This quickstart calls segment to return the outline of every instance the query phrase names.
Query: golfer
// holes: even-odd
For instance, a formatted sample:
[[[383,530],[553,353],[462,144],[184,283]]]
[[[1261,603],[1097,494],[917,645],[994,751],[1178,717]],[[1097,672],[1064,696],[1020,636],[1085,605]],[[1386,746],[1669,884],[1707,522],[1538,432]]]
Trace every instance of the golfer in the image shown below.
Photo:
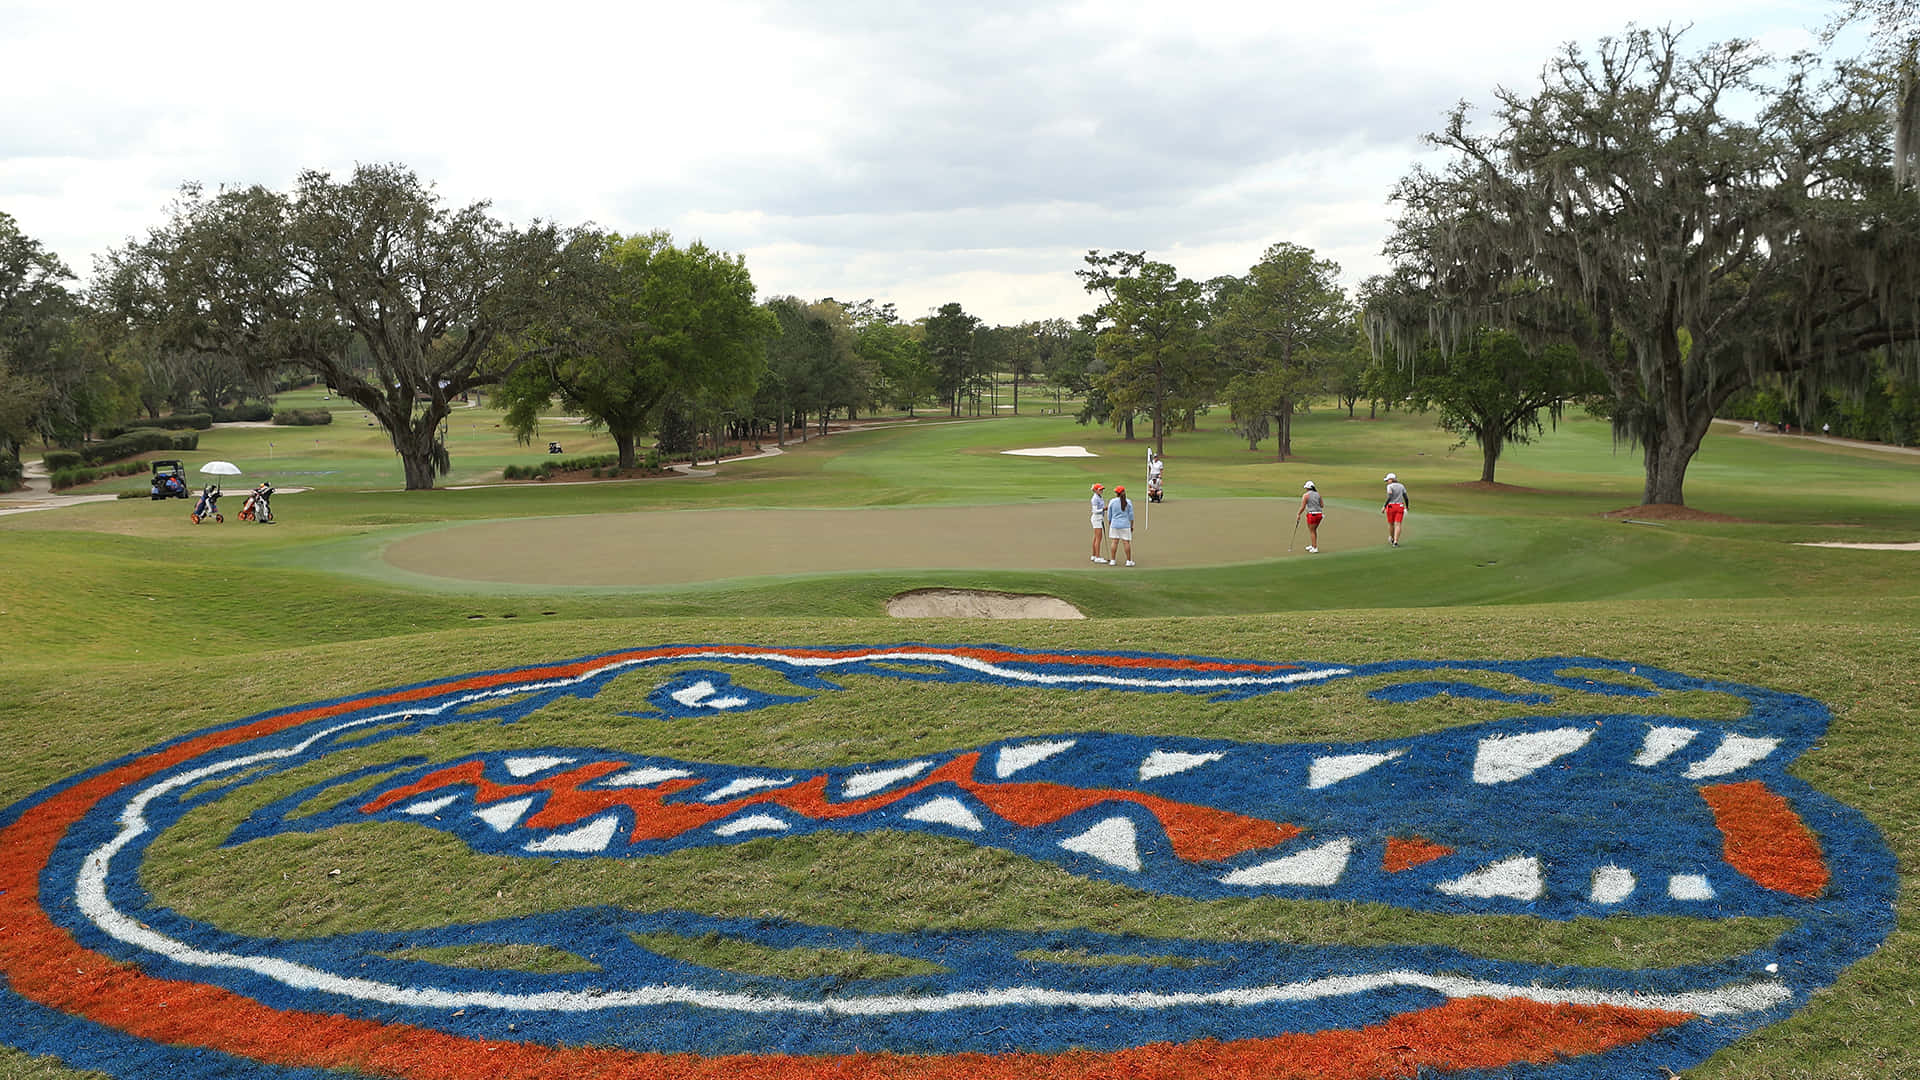
[[[1299,509],[1296,515],[1296,529],[1303,515],[1309,529],[1309,544],[1305,550],[1309,553],[1317,553],[1317,529],[1324,516],[1324,512],[1322,496],[1312,481],[1306,481]]]
[[[1101,557],[1100,553],[1105,525],[1106,509],[1103,484],[1095,483],[1091,486],[1091,499],[1092,553],[1091,562],[1104,564],[1108,561]]]
[[[1405,515],[1410,506],[1407,488],[1397,480],[1396,474],[1389,472],[1384,478],[1386,485],[1386,499],[1383,510],[1387,518],[1390,543],[1395,547],[1399,546]]]
[[[1133,516],[1133,506],[1127,498],[1125,486],[1116,486],[1114,498],[1109,501],[1105,509],[1106,534],[1109,542],[1108,564],[1119,565],[1118,553],[1121,545],[1125,545],[1125,566],[1133,566],[1131,547]]]

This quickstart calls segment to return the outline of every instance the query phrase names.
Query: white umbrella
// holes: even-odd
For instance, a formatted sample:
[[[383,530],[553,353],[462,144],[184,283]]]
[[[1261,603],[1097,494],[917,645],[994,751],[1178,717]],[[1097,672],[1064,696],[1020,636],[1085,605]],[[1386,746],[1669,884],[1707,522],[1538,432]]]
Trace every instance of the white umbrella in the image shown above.
[[[207,474],[224,475],[241,475],[243,470],[231,462],[217,460],[207,462],[200,467],[199,472]]]

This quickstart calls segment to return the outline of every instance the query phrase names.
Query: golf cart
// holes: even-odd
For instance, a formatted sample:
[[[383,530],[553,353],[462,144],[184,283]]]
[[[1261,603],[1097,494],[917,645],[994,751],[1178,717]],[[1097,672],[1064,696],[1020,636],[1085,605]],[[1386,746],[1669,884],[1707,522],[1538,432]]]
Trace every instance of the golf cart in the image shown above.
[[[160,500],[168,498],[187,499],[189,495],[185,468],[180,460],[155,460],[151,463],[152,471],[150,487],[150,500]]]

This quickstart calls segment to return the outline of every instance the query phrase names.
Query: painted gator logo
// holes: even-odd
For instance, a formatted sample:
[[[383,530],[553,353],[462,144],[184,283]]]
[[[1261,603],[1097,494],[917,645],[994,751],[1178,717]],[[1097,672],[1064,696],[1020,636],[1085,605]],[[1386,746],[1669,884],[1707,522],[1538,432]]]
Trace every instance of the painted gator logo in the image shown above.
[[[1807,698],[1600,660],[1299,665],[1138,654],[1049,654],[990,647],[669,646],[460,678],[262,715],[167,743],[55,786],[0,814],[0,1042],[128,1079],[202,1075],[309,1077],[330,1068],[390,1077],[1255,1076],[1319,1080],[1441,1074],[1569,1078],[1663,1076],[1796,1009],[1892,929],[1893,859],[1865,820],[1786,773],[1826,725],[1826,710]],[[160,838],[198,808],[243,805],[222,851],[361,828],[433,830],[480,857],[582,866],[809,837],[906,834],[984,848],[1147,898],[1360,903],[1440,916],[1774,921],[1780,931],[1726,956],[1652,969],[1522,961],[1432,945],[1304,945],[1253,935],[1176,938],[1076,929],[865,930],[853,895],[846,926],[597,905],[462,925],[287,938],[248,935],[198,921],[147,893],[142,868]],[[1376,742],[1287,744],[1065,730],[850,766],[770,767],[556,745],[421,755],[417,749],[453,732],[503,732],[555,705],[591,705],[618,678],[654,678],[642,717],[746,726],[860,678],[939,685],[952,710],[968,710],[970,688],[1025,689],[1059,703],[1082,691],[1198,696],[1224,703],[1254,732],[1272,695],[1366,679],[1368,698],[1416,709],[1482,698],[1512,715]],[[912,971],[863,977],[785,977],[693,962],[659,946],[660,937],[738,940],[762,949],[858,950],[912,962]],[[1565,690],[1621,700],[1703,691],[1743,702],[1733,719],[1539,709]],[[595,959],[584,971],[482,970],[438,960],[431,951],[506,944]],[[1101,926],[1096,912],[1065,913],[1061,926]]]

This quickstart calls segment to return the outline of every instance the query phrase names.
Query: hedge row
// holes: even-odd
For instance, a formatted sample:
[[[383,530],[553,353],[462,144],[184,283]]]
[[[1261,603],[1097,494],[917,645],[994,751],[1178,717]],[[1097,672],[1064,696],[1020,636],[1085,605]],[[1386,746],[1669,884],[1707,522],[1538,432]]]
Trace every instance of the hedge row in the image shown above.
[[[315,426],[330,425],[334,419],[331,411],[326,409],[292,409],[275,412],[272,419],[273,424],[284,426]]]
[[[214,422],[251,422],[268,421],[274,418],[274,410],[270,405],[262,403],[240,404],[232,408],[215,410],[212,416]]]
[[[19,459],[11,455],[0,455],[0,492],[9,492],[20,489],[23,485],[23,466]]]
[[[53,490],[61,490],[105,478],[141,474],[148,472],[149,464],[144,461],[125,461],[97,468],[67,468],[53,471],[50,476],[50,485]]]
[[[588,471],[595,477],[618,475],[618,454],[587,456],[544,461],[537,465],[507,465],[503,473],[505,479],[527,479],[544,480],[556,473],[582,471]],[[641,455],[637,463],[638,468],[651,471],[660,469],[661,458],[657,452],[650,450]]]
[[[82,465],[97,465],[152,451],[191,451],[197,449],[199,434],[194,432],[181,434],[151,429],[135,429],[114,438],[82,446],[78,452]],[[47,457],[49,470],[59,468],[51,458],[61,452],[55,451]]]
[[[50,450],[43,453],[43,462],[50,473],[64,469],[78,468],[86,464],[86,459],[79,451],[67,450]]]
[[[108,438],[117,437],[129,431],[145,429],[160,429],[171,430],[192,429],[205,430],[210,428],[215,420],[211,413],[199,412],[195,413],[178,413],[153,419],[137,418],[125,423],[104,428],[101,433]]]

